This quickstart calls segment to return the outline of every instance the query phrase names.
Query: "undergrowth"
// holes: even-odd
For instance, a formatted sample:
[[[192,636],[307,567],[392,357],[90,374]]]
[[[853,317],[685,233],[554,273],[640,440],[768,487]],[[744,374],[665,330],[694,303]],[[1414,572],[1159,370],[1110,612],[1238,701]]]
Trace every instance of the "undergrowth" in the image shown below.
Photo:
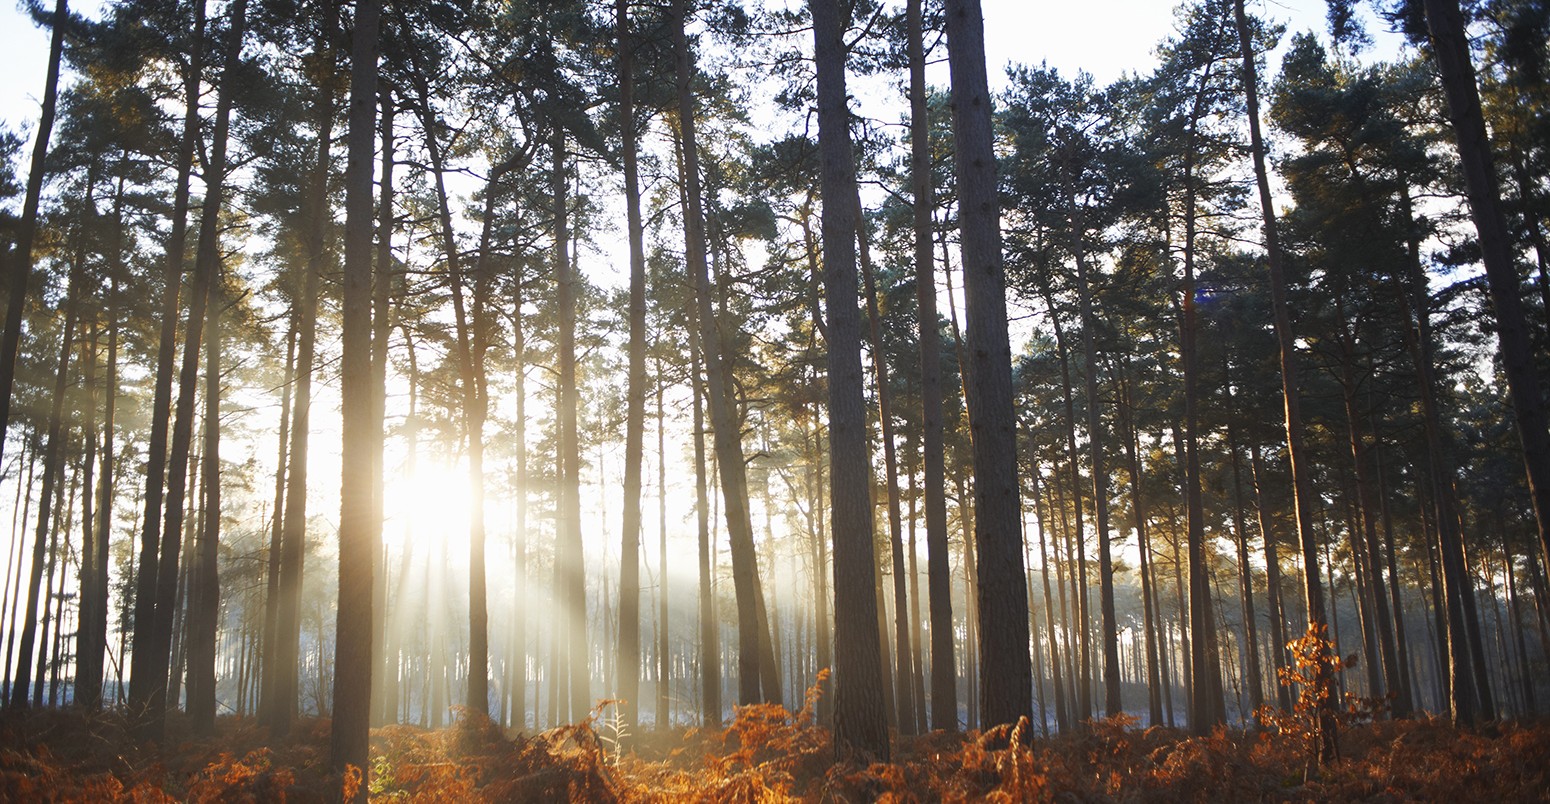
[[[462,711],[453,727],[437,730],[395,725],[373,731],[367,789],[373,801],[670,802],[826,802],[1392,800],[1550,800],[1550,724],[1501,724],[1482,730],[1459,729],[1437,718],[1343,723],[1341,758],[1306,774],[1307,734],[1296,729],[1226,730],[1199,739],[1161,727],[1142,729],[1127,715],[1095,722],[1079,733],[1037,740],[1028,721],[985,731],[895,738],[892,764],[837,765],[828,729],[814,725],[814,696],[796,713],[771,705],[742,707],[726,729],[627,733],[603,704],[581,723],[533,734],[508,734],[485,717]],[[0,801],[269,802],[331,801],[360,777],[342,779],[327,772],[328,721],[301,721],[285,744],[269,746],[251,721],[224,718],[214,739],[197,740],[173,717],[164,749],[135,749],[116,716],[51,710],[0,716]]]

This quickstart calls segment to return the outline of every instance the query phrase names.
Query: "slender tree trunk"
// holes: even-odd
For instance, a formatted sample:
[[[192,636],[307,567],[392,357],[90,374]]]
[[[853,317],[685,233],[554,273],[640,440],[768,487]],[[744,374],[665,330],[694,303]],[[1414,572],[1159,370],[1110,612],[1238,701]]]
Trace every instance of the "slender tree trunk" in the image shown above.
[[[1281,372],[1285,423],[1293,484],[1293,503],[1299,543],[1305,564],[1304,593],[1310,633],[1321,632],[1327,625],[1324,596],[1317,570],[1317,550],[1311,510],[1313,493],[1309,471],[1310,461],[1305,447],[1300,402],[1301,389],[1287,294],[1288,290],[1266,165],[1266,149],[1260,132],[1257,67],[1243,0],[1234,0],[1235,23],[1238,30],[1244,87],[1269,274],[1273,313]],[[1319,714],[1319,763],[1333,761],[1338,751],[1333,701],[1329,701]],[[1319,659],[1316,672],[1320,683],[1328,683],[1328,663]]]
[[[1110,543],[1108,475],[1103,452],[1105,440],[1101,414],[1098,380],[1099,362],[1096,344],[1096,322],[1088,276],[1089,272],[1082,234],[1086,228],[1079,213],[1073,211],[1071,218],[1071,243],[1076,265],[1076,286],[1081,317],[1087,403],[1087,430],[1095,519],[1099,550],[1100,602],[1104,662],[1105,714],[1111,717],[1122,711],[1117,618],[1115,610],[1113,568]],[[1073,192],[1067,187],[1069,209],[1077,210]]]
[[[377,566],[381,552],[380,479],[373,470],[380,464],[382,420],[375,403],[382,389],[372,366],[372,254],[374,221],[372,167],[376,134],[376,120],[380,0],[361,0],[356,4],[353,30],[345,180],[346,217],[343,284],[341,498],[338,543],[339,576],[330,765],[337,774],[356,768],[362,773],[353,800],[366,801],[374,648]],[[480,648],[484,646],[483,623],[471,622],[472,646],[470,661],[470,708],[482,714],[486,699],[480,682],[487,678]],[[472,560],[471,594],[480,595],[470,606],[482,604],[482,494],[475,484],[472,517],[477,529],[471,536],[478,549]]]
[[[761,643],[768,644],[767,632],[761,635],[757,568],[748,503],[746,471],[736,412],[727,393],[730,365],[726,360],[711,302],[712,290],[706,250],[705,219],[701,189],[693,96],[691,92],[692,58],[684,28],[687,13],[685,0],[675,0],[672,10],[678,100],[677,117],[682,142],[685,207],[686,265],[696,293],[701,343],[706,372],[706,389],[733,564],[733,584],[737,600],[739,647],[739,701],[747,705],[776,697],[779,690],[760,690]]]
[[[661,359],[659,355],[655,360],[656,387],[657,483],[659,554],[658,587],[659,592],[658,631],[658,682],[656,720],[657,729],[664,731],[671,726],[670,696],[669,607],[669,595],[667,551],[667,496],[665,454],[665,429],[664,406],[665,386]]]
[[[284,740],[298,711],[301,623],[301,601],[307,537],[307,459],[309,443],[312,381],[315,370],[317,321],[321,277],[327,257],[325,232],[318,228],[309,232],[299,314],[294,396],[282,530],[276,636],[270,694],[263,695],[271,741]],[[322,226],[322,210],[326,207],[331,144],[334,121],[334,87],[327,85],[319,87],[317,109],[318,140],[314,168],[307,202]],[[320,52],[328,46],[321,42],[317,45]]]
[[[214,734],[216,710],[216,642],[220,604],[218,553],[221,514],[220,431],[221,372],[220,317],[224,301],[218,264],[211,292],[212,303],[207,312],[204,432],[202,480],[203,494],[203,513],[192,558],[193,563],[189,596],[187,709],[195,733],[205,736]]]
[[[224,207],[229,122],[236,80],[235,70],[243,45],[247,0],[236,0],[228,11],[230,19],[222,62],[222,74],[206,172],[206,193],[202,210],[187,325],[185,329],[169,460],[166,507],[156,589],[156,612],[149,633],[137,631],[137,651],[147,647],[152,651],[149,707],[137,730],[142,739],[161,740],[164,735],[166,706],[176,704],[176,697],[170,694],[166,661],[176,609],[177,585],[172,581],[180,575],[181,535],[185,520],[185,500],[190,485],[188,471],[193,433],[200,351],[206,312],[220,273],[220,216]]]
[[[288,454],[291,437],[291,408],[292,388],[296,378],[295,370],[298,332],[296,312],[294,306],[288,320],[280,419],[278,434],[278,452],[269,543],[262,645],[259,658],[260,668],[260,705],[268,708],[273,702],[278,634],[278,615],[280,604],[280,584]],[[261,720],[266,719],[269,713],[264,709],[258,709]]]
[[[690,345],[695,473],[696,515],[698,541],[701,698],[701,728],[720,728],[722,715],[719,634],[719,618],[716,612],[712,579],[713,543],[710,532],[704,428],[704,391],[701,379],[700,328],[691,324],[688,332]],[[691,311],[690,320],[697,320],[697,314]]]
[[[178,154],[178,173],[167,249],[150,432],[147,449],[146,477],[134,603],[133,630],[138,637],[131,657],[129,703],[130,717],[143,718],[152,715],[152,707],[162,703],[152,700],[159,665],[166,665],[166,656],[157,657],[151,643],[157,615],[157,593],[162,520],[173,370],[177,341],[179,298],[183,279],[193,157],[199,146],[200,100],[205,42],[205,2],[195,0],[189,62],[183,78],[185,112]],[[163,666],[161,687],[165,687],[165,670]]]
[[[46,160],[56,114],[59,78],[68,13],[67,0],[56,0],[52,17],[52,33],[39,122],[33,145],[21,219],[16,226],[13,257],[9,273],[9,295],[3,332],[0,336],[0,459],[3,459],[5,441],[9,431],[10,414],[22,322],[33,265],[33,247],[46,168]]]
[[[577,281],[572,258],[568,255],[569,235],[565,132],[557,126],[553,134],[552,186],[555,218],[554,258],[559,310],[559,384],[560,516],[559,544],[556,553],[557,569],[563,579],[561,589],[563,618],[567,628],[566,653],[568,662],[571,718],[576,721],[584,717],[590,705],[590,678],[586,634],[586,592],[581,525],[579,437],[578,433],[579,395],[576,386],[576,355],[575,342]]]
[[[372,528],[380,542],[384,516],[386,373],[392,325],[390,311],[395,272],[393,267],[392,236],[394,221],[394,198],[393,175],[395,164],[394,123],[395,109],[390,89],[380,87],[381,131],[380,201],[378,207],[376,252],[372,277],[371,409],[369,422],[371,443],[372,471],[370,482]],[[397,634],[388,634],[386,558],[386,548],[377,550],[374,574],[377,580],[373,587],[373,662],[377,667],[373,687],[377,689],[374,720],[379,726],[396,721],[397,665],[396,648]],[[380,36],[380,7],[378,8],[378,27]]]
[[[15,673],[12,677],[9,704],[14,710],[27,707],[35,646],[40,642],[37,632],[40,614],[40,592],[42,596],[43,618],[47,617],[47,599],[48,587],[43,585],[45,562],[50,564],[48,546],[56,484],[62,469],[63,409],[69,376],[69,359],[78,318],[79,294],[83,292],[83,257],[78,253],[72,263],[65,304],[65,316],[44,450],[42,487],[40,491],[38,516],[31,562],[26,605],[22,612],[22,627]],[[47,644],[46,631],[42,645]],[[39,649],[39,656],[47,652]]]
[[[1521,294],[1519,276],[1511,252],[1511,242],[1503,214],[1491,147],[1486,131],[1464,21],[1458,0],[1423,0],[1435,60],[1440,73],[1459,152],[1471,214],[1478,233],[1495,320],[1495,329],[1515,421],[1523,448],[1527,480],[1536,516],[1541,549],[1550,558],[1550,431]],[[1481,678],[1482,697],[1489,697],[1486,682]]]
[[[1143,602],[1143,616],[1148,684],[1149,725],[1160,725],[1163,721],[1162,691],[1154,598],[1146,512],[1142,489],[1143,472],[1138,454],[1138,436],[1134,421],[1134,410],[1128,375],[1129,359],[1127,354],[1121,374],[1121,420],[1125,429],[1126,467],[1131,487],[1132,509],[1139,557]]]
[[[620,112],[630,268],[628,370],[623,514],[619,597],[618,694],[623,702],[624,727],[633,730],[639,719],[641,662],[640,609],[641,496],[644,430],[646,277],[640,198],[634,95],[633,41],[629,29],[627,0],[615,0],[617,66],[620,85]],[[656,720],[660,726],[664,718],[659,707]]]
[[[932,727],[952,731],[957,730],[957,712],[950,573],[948,556],[940,344],[941,334],[937,305],[932,232],[933,195],[923,39],[922,0],[907,0],[910,71],[911,136],[911,173],[921,381],[924,483],[932,676],[931,685]]]

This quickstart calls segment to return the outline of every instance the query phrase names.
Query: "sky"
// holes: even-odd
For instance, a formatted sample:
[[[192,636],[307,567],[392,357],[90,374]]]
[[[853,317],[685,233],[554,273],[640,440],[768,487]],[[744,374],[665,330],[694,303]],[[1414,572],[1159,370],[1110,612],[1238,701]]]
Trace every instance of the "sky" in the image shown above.
[[[1071,76],[1081,69],[1093,74],[1100,85],[1130,72],[1148,70],[1155,62],[1153,47],[1174,29],[1172,0],[1081,0],[1077,2],[1037,2],[1033,0],[984,0],[987,56],[992,83],[1001,79],[1008,63],[1036,64],[1043,61]],[[48,38],[21,9],[17,0],[0,0],[0,61],[5,65],[0,84],[0,121],[14,130],[21,126],[31,133],[38,115],[47,58]],[[1250,10],[1287,24],[1289,32],[1324,30],[1324,0],[1249,0]],[[96,17],[103,0],[74,0],[71,8]],[[1379,49],[1395,47],[1392,39],[1379,38]],[[1381,26],[1368,26],[1376,34]]]

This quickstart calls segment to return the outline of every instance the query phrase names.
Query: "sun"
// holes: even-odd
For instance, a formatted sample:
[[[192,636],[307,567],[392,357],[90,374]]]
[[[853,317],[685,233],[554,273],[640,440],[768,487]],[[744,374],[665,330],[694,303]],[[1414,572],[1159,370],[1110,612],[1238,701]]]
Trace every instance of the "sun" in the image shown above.
[[[421,464],[414,471],[385,478],[383,536],[390,544],[412,542],[418,548],[445,549],[460,544],[466,545],[469,536],[471,499],[466,466],[438,463]]]

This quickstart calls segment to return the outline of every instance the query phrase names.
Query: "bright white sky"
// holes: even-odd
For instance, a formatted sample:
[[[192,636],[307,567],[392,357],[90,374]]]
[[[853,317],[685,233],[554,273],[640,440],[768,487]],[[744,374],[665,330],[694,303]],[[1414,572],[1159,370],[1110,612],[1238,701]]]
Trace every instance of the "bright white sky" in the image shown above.
[[[1043,60],[1067,75],[1086,69],[1101,85],[1132,71],[1145,71],[1154,64],[1153,47],[1174,30],[1173,15],[1174,3],[1169,0],[1082,0],[1078,2],[1037,2],[1033,0],[983,0],[991,82],[1001,81],[1006,63],[1036,64]],[[0,62],[5,66],[0,83],[0,120],[13,129],[24,125],[29,134],[35,125],[46,64],[48,38],[18,7],[16,0],[0,0]],[[1324,30],[1324,0],[1249,0],[1250,9],[1286,24],[1290,32]],[[103,0],[75,0],[70,7],[95,16]],[[1379,50],[1390,54],[1396,47],[1393,37],[1379,37]],[[1381,34],[1382,26],[1369,24],[1370,33]]]

